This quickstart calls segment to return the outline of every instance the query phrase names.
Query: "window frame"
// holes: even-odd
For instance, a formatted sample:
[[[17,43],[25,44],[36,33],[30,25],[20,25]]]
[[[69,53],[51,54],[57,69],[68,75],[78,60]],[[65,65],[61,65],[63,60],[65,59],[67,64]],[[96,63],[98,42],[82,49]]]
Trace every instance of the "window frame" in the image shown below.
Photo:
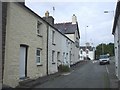
[[[41,53],[42,49],[41,48],[37,48],[36,51],[36,64],[38,65],[42,65],[41,62],[41,56],[42,56]],[[40,55],[37,55],[37,50],[39,50],[39,53]],[[39,57],[39,61],[38,63],[38,59]]]
[[[81,48],[80,53],[81,54],[83,54],[83,50]]]
[[[52,64],[55,64],[55,52],[56,51],[52,50]]]
[[[87,48],[86,53],[87,54],[89,54],[89,50]]]
[[[55,45],[55,32],[56,31],[52,30],[52,44]]]
[[[39,21],[37,21],[37,32],[36,30],[37,36],[42,37],[42,32],[41,27],[42,23]],[[38,32],[39,30],[39,34]]]

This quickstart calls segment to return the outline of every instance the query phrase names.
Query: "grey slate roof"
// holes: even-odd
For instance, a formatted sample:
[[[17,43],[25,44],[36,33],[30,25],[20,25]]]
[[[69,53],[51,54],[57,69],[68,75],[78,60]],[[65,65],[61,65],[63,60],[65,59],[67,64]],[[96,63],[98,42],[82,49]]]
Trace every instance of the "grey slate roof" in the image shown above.
[[[69,22],[65,23],[60,23],[54,24],[54,27],[58,29],[58,30],[64,34],[74,34],[77,29],[78,31],[78,36],[80,37],[79,33],[78,24],[72,24],[72,22]]]
[[[89,51],[93,51],[94,47],[90,46],[87,46],[87,48]],[[80,46],[80,51],[82,49],[84,52],[86,50],[86,46]]]

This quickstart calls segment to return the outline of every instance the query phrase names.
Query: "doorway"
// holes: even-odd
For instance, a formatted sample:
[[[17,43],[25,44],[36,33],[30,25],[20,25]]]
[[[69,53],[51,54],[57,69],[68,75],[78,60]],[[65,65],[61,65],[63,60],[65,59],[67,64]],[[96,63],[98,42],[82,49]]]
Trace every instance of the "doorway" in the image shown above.
[[[23,45],[20,45],[20,49],[19,62],[19,78],[21,79],[25,79],[23,78],[27,77],[27,46]]]

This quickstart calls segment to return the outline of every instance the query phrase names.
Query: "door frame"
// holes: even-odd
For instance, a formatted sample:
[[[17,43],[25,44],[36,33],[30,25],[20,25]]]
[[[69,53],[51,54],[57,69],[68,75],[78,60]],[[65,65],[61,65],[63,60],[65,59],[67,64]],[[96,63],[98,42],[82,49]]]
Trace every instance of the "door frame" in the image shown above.
[[[24,53],[26,53],[25,60],[25,77],[24,78],[28,77],[27,76],[27,64],[28,52],[28,48],[29,46],[24,44],[20,44],[20,47],[22,47],[26,48],[26,52]],[[21,77],[20,76],[20,78],[21,78]]]

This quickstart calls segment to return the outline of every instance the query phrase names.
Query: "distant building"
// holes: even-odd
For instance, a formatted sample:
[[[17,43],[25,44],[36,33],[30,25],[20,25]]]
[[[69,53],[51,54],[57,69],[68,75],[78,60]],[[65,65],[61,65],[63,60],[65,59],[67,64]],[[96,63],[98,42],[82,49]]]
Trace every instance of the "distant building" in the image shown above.
[[[53,25],[60,31],[60,32],[64,34],[74,42],[75,48],[72,48],[72,52],[74,52],[73,56],[74,56],[73,60],[75,61],[71,61],[71,64],[76,64],[74,63],[79,62],[79,42],[80,38],[79,29],[78,25],[77,18],[74,13],[72,17],[72,22],[61,23],[57,23]]]
[[[86,46],[80,46],[80,51],[79,52],[80,56],[80,60],[84,60],[88,59],[93,60],[95,59],[95,47],[89,45],[89,43],[86,43]]]
[[[113,29],[112,33],[114,36],[114,41],[115,55],[115,64],[116,68],[115,66],[116,71],[116,75],[120,81],[120,1],[117,2],[117,3],[115,15]]]

